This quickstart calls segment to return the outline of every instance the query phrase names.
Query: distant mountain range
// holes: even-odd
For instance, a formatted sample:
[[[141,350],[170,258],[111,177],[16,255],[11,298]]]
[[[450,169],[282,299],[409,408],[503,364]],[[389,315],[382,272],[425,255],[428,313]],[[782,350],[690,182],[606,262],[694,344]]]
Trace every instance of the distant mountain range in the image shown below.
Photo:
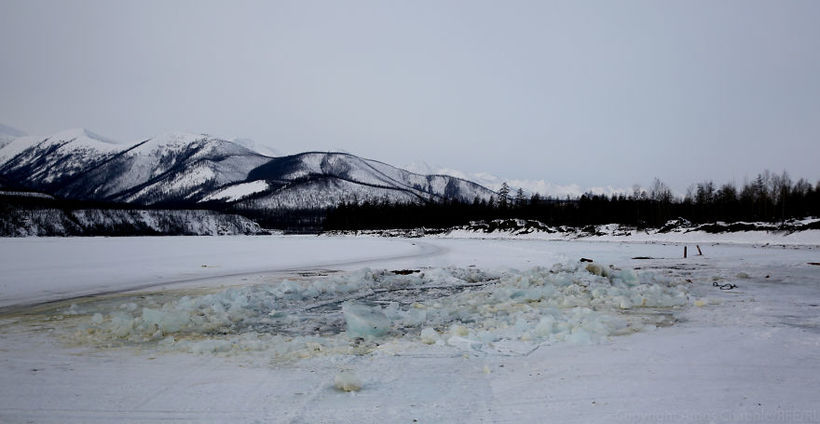
[[[117,144],[85,129],[66,130],[47,137],[28,136],[4,126],[0,132],[0,188],[33,190],[68,199],[118,202],[140,205],[192,205],[215,204],[234,205],[251,209],[313,209],[336,205],[342,201],[357,202],[384,200],[406,202],[488,199],[496,193],[476,183],[450,176],[417,174],[376,161],[345,153],[310,152],[280,157],[268,156],[252,149],[253,145],[246,140],[226,140],[203,134],[168,133],[131,145]]]

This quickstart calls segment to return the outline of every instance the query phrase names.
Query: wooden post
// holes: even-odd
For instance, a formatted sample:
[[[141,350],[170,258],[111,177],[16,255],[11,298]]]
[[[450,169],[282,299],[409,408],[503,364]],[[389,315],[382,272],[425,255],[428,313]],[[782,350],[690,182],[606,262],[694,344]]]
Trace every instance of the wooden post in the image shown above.
[[[683,257],[686,258],[687,258],[687,246],[684,246],[684,253]]]
[[[700,245],[696,245],[696,247],[698,251],[698,255],[701,256],[703,255],[700,247],[698,246]]]

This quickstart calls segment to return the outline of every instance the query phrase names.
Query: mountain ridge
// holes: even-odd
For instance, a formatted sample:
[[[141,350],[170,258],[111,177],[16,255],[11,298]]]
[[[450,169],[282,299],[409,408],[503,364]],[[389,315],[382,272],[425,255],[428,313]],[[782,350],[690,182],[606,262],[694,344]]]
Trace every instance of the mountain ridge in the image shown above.
[[[418,202],[448,200],[471,201],[476,198],[487,200],[496,193],[469,180],[445,175],[426,175],[414,173],[377,160],[363,158],[349,153],[311,151],[283,156],[271,157],[253,150],[242,143],[203,134],[175,132],[166,133],[131,144],[119,144],[86,129],[71,129],[43,137],[30,136],[18,137],[0,146],[0,177],[24,187],[50,193],[63,198],[81,200],[98,200],[143,205],[182,204],[240,204],[244,208],[277,209],[311,209],[331,207],[342,202],[386,201],[397,202]]]

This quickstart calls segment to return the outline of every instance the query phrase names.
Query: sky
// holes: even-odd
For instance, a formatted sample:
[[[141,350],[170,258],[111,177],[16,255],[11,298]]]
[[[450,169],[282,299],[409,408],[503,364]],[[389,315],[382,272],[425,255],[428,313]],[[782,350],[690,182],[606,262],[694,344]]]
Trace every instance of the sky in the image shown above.
[[[248,138],[286,154],[310,150],[344,151],[400,166],[414,163],[544,187],[627,188],[659,178],[679,193],[700,180],[742,183],[766,169],[818,181],[820,169],[820,1],[693,0],[681,1],[309,1],[84,1],[0,0],[0,123],[40,136],[80,126],[124,143],[133,143],[170,130]]]

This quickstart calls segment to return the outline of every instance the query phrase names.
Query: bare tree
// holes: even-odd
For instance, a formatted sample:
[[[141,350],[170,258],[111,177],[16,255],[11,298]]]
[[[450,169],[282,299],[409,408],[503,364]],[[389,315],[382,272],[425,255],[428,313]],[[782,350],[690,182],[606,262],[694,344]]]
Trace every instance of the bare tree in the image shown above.
[[[649,192],[649,196],[651,200],[659,201],[664,203],[671,202],[673,197],[670,188],[658,178],[655,178],[650,186]]]

